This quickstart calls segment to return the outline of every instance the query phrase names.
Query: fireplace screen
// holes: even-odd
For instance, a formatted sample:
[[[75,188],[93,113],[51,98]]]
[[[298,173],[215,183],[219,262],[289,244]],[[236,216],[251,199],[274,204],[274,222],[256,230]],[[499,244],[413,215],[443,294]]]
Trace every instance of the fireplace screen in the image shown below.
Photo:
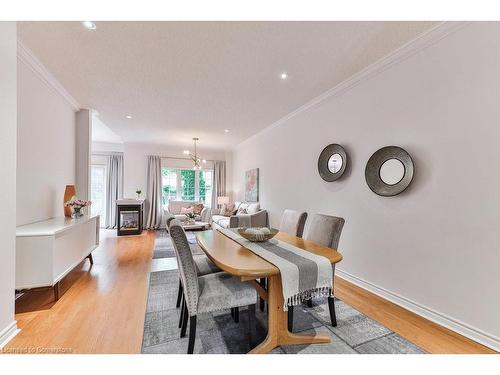
[[[118,235],[123,235],[140,234],[142,231],[143,222],[142,224],[143,214],[143,210],[142,203],[137,204],[117,204],[117,212],[118,224],[117,229]]]
[[[126,231],[131,230],[135,231],[139,229],[139,211],[121,211],[120,214],[120,230],[122,231]]]

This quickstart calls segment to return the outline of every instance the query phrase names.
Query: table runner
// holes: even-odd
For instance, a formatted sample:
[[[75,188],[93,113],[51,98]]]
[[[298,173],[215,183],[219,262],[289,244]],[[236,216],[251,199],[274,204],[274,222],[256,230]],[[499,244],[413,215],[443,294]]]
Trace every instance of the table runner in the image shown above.
[[[303,301],[315,297],[333,296],[333,276],[332,265],[327,257],[317,255],[282,241],[274,239],[266,242],[252,242],[242,237],[237,231],[237,229],[219,229],[220,232],[238,243],[277,267],[281,273],[284,304],[283,308],[286,312],[289,306],[299,305]]]

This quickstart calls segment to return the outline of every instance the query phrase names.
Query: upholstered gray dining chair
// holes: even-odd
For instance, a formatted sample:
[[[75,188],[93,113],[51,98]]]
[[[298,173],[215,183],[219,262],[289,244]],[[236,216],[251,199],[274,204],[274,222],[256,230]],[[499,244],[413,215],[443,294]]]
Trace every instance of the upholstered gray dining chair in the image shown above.
[[[197,255],[194,259],[195,266],[198,276],[201,276],[217,272],[222,272],[206,255]],[[182,305],[183,292],[183,288],[182,283],[180,278],[179,280],[178,292],[177,296],[176,307],[178,308]],[[168,217],[166,221],[166,226],[169,231],[170,229],[170,223],[176,218],[172,217]],[[179,327],[181,327],[182,320],[179,321]]]
[[[177,256],[179,264],[179,271],[182,282],[185,308],[182,321],[181,337],[185,337],[189,316],[189,331],[188,354],[192,354],[194,350],[197,316],[200,314],[239,307],[248,306],[249,338],[251,348],[254,344],[255,332],[255,306],[257,294],[253,286],[248,283],[243,282],[238,278],[224,272],[213,273],[201,276],[197,275],[196,265],[184,231],[179,221],[174,219],[170,223],[169,229]]]
[[[305,224],[307,217],[307,213],[288,209],[285,210],[282,216],[279,229],[281,232],[285,232],[293,236],[302,237]]]
[[[306,240],[315,242],[321,245],[329,247],[336,250],[339,244],[340,237],[345,221],[344,219],[340,217],[317,214],[314,214],[311,221],[309,228],[304,238]],[[335,301],[332,297],[328,297],[328,307],[330,310],[330,318],[333,327],[337,327],[337,317],[335,313]],[[293,306],[288,307],[288,330],[291,332],[293,328]],[[335,264],[333,264],[333,279],[335,283]],[[312,307],[312,300],[308,300],[307,306]]]

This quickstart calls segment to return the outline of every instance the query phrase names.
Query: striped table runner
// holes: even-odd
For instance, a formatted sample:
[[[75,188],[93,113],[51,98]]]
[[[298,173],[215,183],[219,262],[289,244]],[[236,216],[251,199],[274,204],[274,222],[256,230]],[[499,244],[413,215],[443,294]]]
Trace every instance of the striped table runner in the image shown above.
[[[329,260],[325,257],[317,255],[282,241],[274,239],[266,242],[252,242],[242,237],[237,231],[237,229],[219,229],[220,232],[254,253],[277,267],[281,273],[284,304],[283,308],[286,312],[289,306],[299,305],[302,301],[315,297],[333,296],[333,276],[332,265]]]

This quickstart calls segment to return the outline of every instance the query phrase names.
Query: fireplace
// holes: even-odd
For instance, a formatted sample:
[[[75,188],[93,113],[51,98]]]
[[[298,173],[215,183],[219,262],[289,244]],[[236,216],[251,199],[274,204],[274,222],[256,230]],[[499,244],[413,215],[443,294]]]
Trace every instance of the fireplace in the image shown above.
[[[143,225],[143,201],[141,200],[125,199],[127,200],[117,200],[117,236],[130,235],[136,235],[142,233]]]

